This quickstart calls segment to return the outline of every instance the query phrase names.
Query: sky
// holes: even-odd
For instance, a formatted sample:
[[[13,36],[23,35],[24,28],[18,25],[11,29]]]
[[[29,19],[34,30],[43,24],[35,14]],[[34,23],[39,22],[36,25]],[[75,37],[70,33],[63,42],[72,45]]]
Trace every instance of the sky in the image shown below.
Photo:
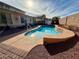
[[[26,12],[27,15],[34,16],[39,16],[45,14],[47,18],[51,18],[55,16],[59,16],[63,17],[71,15],[77,13],[79,13],[79,0],[0,0],[1,1],[13,6],[18,8]]]

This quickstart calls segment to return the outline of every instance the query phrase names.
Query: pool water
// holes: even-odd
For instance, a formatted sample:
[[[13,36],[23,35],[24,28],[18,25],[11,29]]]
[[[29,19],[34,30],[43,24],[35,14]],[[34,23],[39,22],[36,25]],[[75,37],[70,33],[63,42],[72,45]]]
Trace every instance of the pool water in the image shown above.
[[[58,32],[56,27],[50,26],[41,26],[40,28],[33,30],[25,34],[26,35],[29,37],[35,37],[39,39],[44,39],[42,38],[46,35],[56,35],[61,33],[59,32]]]

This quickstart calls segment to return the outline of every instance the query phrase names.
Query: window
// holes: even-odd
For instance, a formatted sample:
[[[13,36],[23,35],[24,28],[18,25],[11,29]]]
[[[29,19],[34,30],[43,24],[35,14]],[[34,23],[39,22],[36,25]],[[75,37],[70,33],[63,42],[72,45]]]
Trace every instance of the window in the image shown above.
[[[4,12],[1,12],[0,15],[0,23],[3,24],[7,24],[6,16]]]
[[[24,17],[21,16],[21,23],[25,23]]]

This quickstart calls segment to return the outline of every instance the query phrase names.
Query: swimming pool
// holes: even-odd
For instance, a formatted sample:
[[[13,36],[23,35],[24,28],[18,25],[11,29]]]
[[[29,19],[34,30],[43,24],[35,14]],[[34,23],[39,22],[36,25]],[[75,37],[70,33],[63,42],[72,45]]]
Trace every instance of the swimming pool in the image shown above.
[[[52,26],[40,26],[40,27],[34,30],[27,32],[25,35],[29,37],[34,37],[39,39],[43,39],[44,36],[49,35],[57,35],[61,33],[62,32],[57,31],[57,28]]]

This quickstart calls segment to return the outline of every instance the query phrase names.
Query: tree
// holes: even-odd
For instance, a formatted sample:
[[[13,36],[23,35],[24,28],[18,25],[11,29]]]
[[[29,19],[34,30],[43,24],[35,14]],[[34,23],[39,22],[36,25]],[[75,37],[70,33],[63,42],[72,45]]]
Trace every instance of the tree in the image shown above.
[[[43,26],[45,23],[46,15],[42,15],[41,17],[42,21]]]
[[[55,24],[59,25],[59,21],[60,17],[58,16],[56,16],[52,18],[52,22],[51,23],[52,25]]]
[[[42,19],[45,19],[46,17],[46,15],[42,15]]]

